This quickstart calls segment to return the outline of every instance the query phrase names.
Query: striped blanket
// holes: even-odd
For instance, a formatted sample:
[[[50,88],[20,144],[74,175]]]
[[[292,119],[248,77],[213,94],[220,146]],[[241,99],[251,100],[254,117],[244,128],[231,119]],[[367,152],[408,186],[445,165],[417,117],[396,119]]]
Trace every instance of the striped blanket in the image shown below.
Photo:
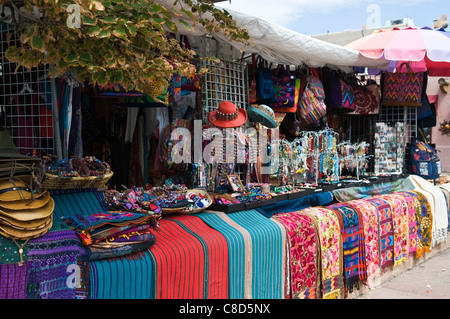
[[[286,250],[286,235],[284,227],[275,220],[271,220],[254,210],[249,210],[227,214],[215,211],[206,211],[196,215],[212,228],[220,232],[225,238],[228,244],[229,298],[236,299],[284,299],[287,293],[286,280],[286,263],[288,256]]]
[[[100,299],[203,299],[228,298],[228,247],[224,238],[220,233],[206,225],[199,217],[188,215],[174,215],[160,220],[160,230],[154,233],[156,238],[156,244],[146,251],[129,255],[123,257],[90,262],[91,274],[91,296]]]

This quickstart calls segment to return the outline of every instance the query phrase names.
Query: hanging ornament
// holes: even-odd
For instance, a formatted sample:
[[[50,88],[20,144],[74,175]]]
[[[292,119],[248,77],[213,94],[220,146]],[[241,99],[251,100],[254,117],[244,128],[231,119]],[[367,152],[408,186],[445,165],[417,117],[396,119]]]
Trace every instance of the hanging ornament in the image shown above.
[[[440,130],[444,136],[444,134],[446,135],[450,135],[450,121],[445,121],[444,119],[444,122],[440,124],[439,132]]]

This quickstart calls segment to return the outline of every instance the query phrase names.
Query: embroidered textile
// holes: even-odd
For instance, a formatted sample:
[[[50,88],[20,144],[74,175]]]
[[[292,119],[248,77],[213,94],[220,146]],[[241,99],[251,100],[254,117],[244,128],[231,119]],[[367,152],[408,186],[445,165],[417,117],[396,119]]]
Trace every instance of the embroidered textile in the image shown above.
[[[318,293],[319,275],[318,271],[319,249],[319,243],[315,226],[310,216],[300,214],[293,212],[291,213],[276,214],[272,217],[280,221],[286,229],[289,240],[290,267],[291,289],[292,298],[299,299],[315,299]]]
[[[18,253],[19,248],[13,240],[0,235],[0,265],[5,264],[12,264],[19,263],[20,259],[19,251]],[[28,246],[24,244],[23,251],[22,255],[25,262],[26,261],[28,252]],[[21,245],[25,242],[23,241],[17,241],[18,244]]]
[[[315,221],[319,236],[320,242],[321,257],[322,289],[322,297],[325,299],[333,299],[339,297],[344,287],[342,275],[342,246],[340,232],[339,219],[333,211],[322,207],[311,207],[300,211],[297,213],[305,214],[313,218]]]
[[[425,252],[431,252],[432,233],[433,217],[431,212],[431,208],[426,197],[421,193],[417,191],[406,192],[417,199],[420,205],[416,206],[416,215],[418,223],[418,231],[417,233],[418,237],[416,253],[416,258],[420,258]]]
[[[339,220],[342,239],[344,275],[346,292],[353,292],[353,288],[357,285],[360,280],[365,284],[367,277],[367,268],[365,262],[364,231],[361,217],[356,208],[353,207],[346,203],[336,204],[325,207],[335,212]]]
[[[379,236],[380,240],[379,242],[380,262],[381,270],[383,270],[387,267],[393,265],[394,261],[394,237],[392,218],[392,213],[390,204],[385,200],[381,198],[374,197],[367,199],[367,202],[375,206],[377,210],[378,219],[379,223]]]
[[[70,273],[68,273],[69,266],[76,265],[84,252],[81,246],[80,241],[74,231],[70,229],[63,223],[54,223],[50,231],[40,237],[33,239],[28,242],[28,260],[27,289],[27,299],[74,299],[76,292],[75,285],[71,286],[67,284]]]
[[[418,234],[418,224],[416,214],[416,207],[420,207],[420,203],[417,199],[406,192],[395,193],[399,196],[402,196],[406,203],[408,215],[408,226],[409,230],[408,237],[409,247],[408,251],[409,255],[415,254],[417,250]]]
[[[378,216],[377,208],[372,204],[369,203],[365,200],[354,200],[347,203],[360,211],[363,218],[364,234],[366,266],[367,266],[367,287],[372,288],[378,286],[381,282],[379,246],[378,237],[379,237]]]
[[[408,238],[409,229],[408,224],[408,215],[406,202],[404,201],[403,197],[399,196],[395,194],[390,194],[375,196],[381,198],[387,201],[391,205],[392,219],[394,246],[394,266],[397,266],[404,262],[408,256],[409,247]]]

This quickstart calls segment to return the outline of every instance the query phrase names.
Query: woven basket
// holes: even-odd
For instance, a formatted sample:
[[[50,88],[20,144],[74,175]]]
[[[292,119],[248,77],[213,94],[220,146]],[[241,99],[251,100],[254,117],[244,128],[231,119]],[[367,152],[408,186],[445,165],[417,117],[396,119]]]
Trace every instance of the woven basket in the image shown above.
[[[110,172],[103,175],[98,176],[78,177],[63,177],[52,174],[46,173],[46,177],[43,183],[43,187],[50,189],[56,189],[60,190],[69,189],[92,188],[104,188],[113,175],[113,172]]]

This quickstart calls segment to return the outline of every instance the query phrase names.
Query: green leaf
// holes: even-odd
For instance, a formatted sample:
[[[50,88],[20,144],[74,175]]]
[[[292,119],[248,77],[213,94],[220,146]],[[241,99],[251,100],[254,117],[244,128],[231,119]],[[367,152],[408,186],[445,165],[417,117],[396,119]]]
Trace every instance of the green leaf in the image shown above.
[[[109,38],[111,35],[111,31],[109,30],[101,30],[98,35],[98,38]]]
[[[83,24],[86,25],[92,25],[92,26],[97,24],[97,19],[95,18],[91,18],[87,16],[83,16],[82,19]]]
[[[41,36],[36,34],[34,34],[31,38],[31,43],[30,43],[32,48],[37,50],[41,52],[44,52],[45,50],[45,44]]]
[[[182,19],[179,19],[179,22],[189,31],[194,31],[194,28],[192,26]]]
[[[89,36],[94,37],[98,36],[99,34],[102,30],[99,26],[95,25],[97,26],[92,26],[88,27],[86,31]]]
[[[77,61],[78,59],[78,54],[73,50],[72,49],[68,55],[67,55],[65,60],[70,63],[73,62]]]

